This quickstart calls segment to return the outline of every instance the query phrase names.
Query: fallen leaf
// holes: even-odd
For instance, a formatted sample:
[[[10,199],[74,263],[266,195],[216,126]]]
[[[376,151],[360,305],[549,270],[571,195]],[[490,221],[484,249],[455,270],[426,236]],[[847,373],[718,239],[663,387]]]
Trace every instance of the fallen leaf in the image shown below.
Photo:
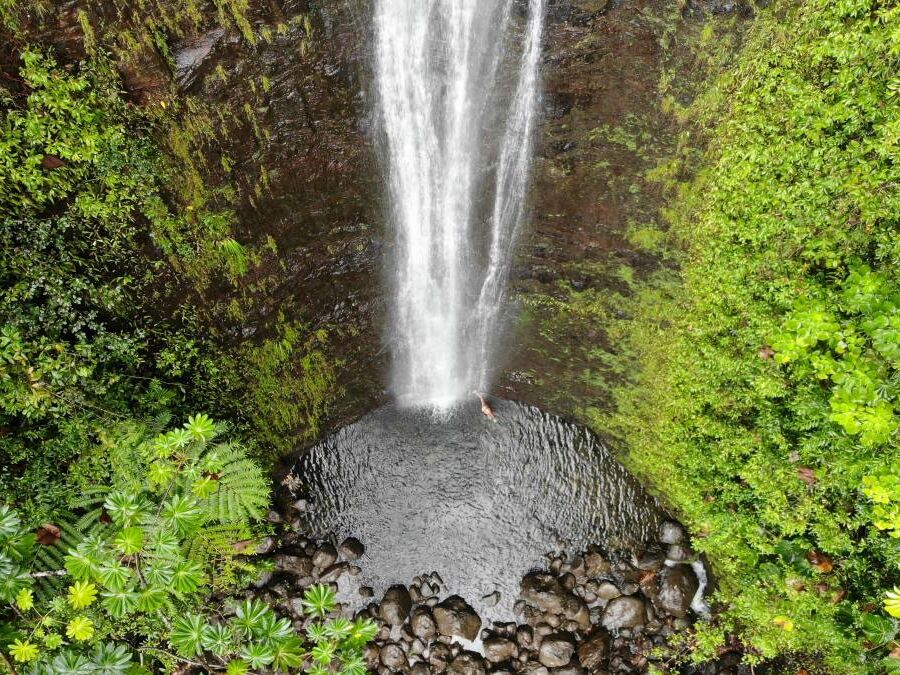
[[[44,546],[53,546],[60,539],[61,533],[59,527],[49,523],[45,523],[37,530],[36,535],[38,542]]]
[[[815,551],[809,551],[806,556],[808,563],[819,571],[826,574],[831,572],[833,568],[833,561],[829,556],[823,553]]]
[[[817,483],[817,478],[815,472],[811,469],[807,467],[799,467],[797,470],[797,474],[799,478],[809,486],[813,486]]]
[[[66,162],[57,156],[48,154],[43,156],[41,163],[42,169],[53,170],[66,166]]]

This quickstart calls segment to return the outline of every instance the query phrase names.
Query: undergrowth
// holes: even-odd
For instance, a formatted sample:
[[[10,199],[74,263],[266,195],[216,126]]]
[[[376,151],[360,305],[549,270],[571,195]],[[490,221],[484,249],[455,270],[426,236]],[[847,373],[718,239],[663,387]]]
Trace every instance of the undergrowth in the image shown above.
[[[736,64],[689,107],[666,103],[685,127],[679,152],[652,175],[667,187],[670,200],[659,234],[639,238],[649,247],[673,252],[679,270],[663,269],[634,287],[624,302],[634,314],[609,320],[612,342],[624,345],[616,368],[630,382],[617,387],[615,419],[593,422],[626,441],[628,464],[657,488],[695,533],[694,546],[709,557],[718,579],[716,620],[699,628],[688,648],[695,661],[714,657],[724,644],[739,645],[752,664],[795,653],[829,673],[900,671],[896,622],[887,592],[900,581],[900,443],[900,239],[897,235],[900,206],[900,6],[878,0],[779,2],[761,11]],[[697,162],[698,135],[709,145]]]

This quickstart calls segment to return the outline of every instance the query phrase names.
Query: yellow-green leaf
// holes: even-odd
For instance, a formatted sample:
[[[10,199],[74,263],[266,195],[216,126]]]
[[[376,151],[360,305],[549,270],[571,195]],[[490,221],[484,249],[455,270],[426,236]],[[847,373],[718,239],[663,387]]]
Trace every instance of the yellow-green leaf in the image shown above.
[[[94,633],[94,625],[91,620],[83,616],[78,616],[69,621],[66,627],[66,635],[71,639],[82,641],[90,639]]]
[[[82,609],[88,607],[96,600],[97,594],[97,588],[93,583],[80,581],[69,587],[68,597],[68,601],[71,606],[76,609]]]
[[[23,611],[29,611],[34,605],[34,599],[32,591],[29,589],[21,589],[16,596],[15,602],[19,609]]]
[[[13,643],[8,645],[9,653],[17,663],[27,663],[34,660],[38,657],[38,647],[29,641],[23,641],[16,639]]]
[[[896,618],[900,618],[900,587],[894,587],[893,591],[887,591],[884,601],[884,606],[887,613]]]

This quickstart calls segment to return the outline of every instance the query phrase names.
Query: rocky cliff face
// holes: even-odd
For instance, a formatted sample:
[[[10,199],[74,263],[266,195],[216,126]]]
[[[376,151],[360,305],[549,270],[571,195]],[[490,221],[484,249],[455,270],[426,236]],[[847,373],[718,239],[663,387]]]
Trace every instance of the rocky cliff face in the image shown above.
[[[331,428],[383,401],[385,357],[381,342],[384,302],[379,261],[385,245],[381,179],[366,99],[369,28],[365,4],[334,0],[251,0],[242,23],[201,4],[202,20],[161,35],[152,48],[119,51],[124,86],[137,105],[158,106],[164,95],[189,98],[228,132],[208,135],[197,146],[207,185],[227,196],[237,215],[235,239],[273,253],[262,255],[238,289],[214,288],[207,302],[239,305],[240,311],[212,313],[214,328],[233,342],[262,339],[282,320],[329,330],[332,356],[343,361],[340,384],[345,392],[330,422]],[[673,63],[690,63],[678,38],[708,12],[729,7],[674,6],[664,0],[557,0],[551,2],[544,60],[545,94],[530,212],[513,285],[521,316],[511,335],[510,357],[494,393],[572,415],[607,406],[607,383],[612,374],[604,370],[597,347],[613,348],[596,316],[584,310],[584,303],[616,293],[627,296],[632,275],[648,273],[659,263],[636,244],[641,223],[656,218],[662,197],[644,175],[675,142],[670,122],[659,111],[658,83]],[[97,27],[128,20],[140,22],[139,13],[125,20],[115,4],[71,0],[53,3],[24,27],[30,38],[51,45],[64,60],[75,61],[85,55],[85,25]]]

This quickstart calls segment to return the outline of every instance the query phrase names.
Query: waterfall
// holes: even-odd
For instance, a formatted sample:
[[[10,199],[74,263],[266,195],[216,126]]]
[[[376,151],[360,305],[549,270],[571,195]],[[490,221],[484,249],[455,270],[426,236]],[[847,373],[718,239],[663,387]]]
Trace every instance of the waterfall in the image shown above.
[[[537,104],[545,0],[529,0],[527,17],[520,17],[521,0],[375,0],[375,73],[379,118],[384,136],[393,232],[391,345],[393,364],[392,386],[400,402],[446,409],[464,397],[489,386],[503,323],[507,279],[517,232],[523,219]]]

